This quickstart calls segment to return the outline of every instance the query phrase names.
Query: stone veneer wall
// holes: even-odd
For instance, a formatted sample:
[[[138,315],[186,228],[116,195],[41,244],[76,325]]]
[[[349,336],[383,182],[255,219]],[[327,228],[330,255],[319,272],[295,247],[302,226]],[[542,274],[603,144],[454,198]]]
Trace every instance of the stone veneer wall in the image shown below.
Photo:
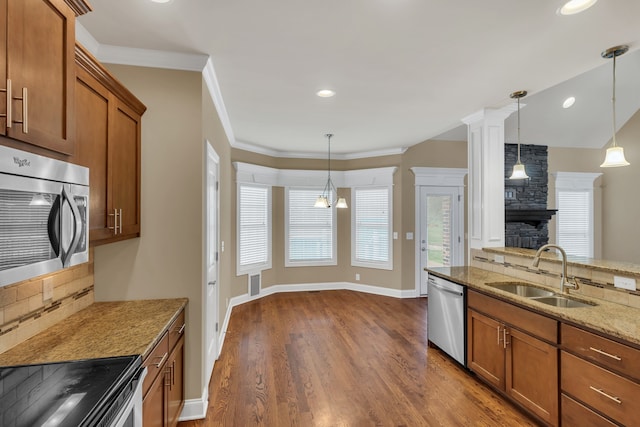
[[[94,280],[93,247],[89,253],[89,262],[35,278],[0,288],[0,353],[5,351],[50,327],[54,324],[91,305],[94,301]],[[43,297],[43,288],[45,283],[53,285],[53,297],[45,301]]]
[[[548,261],[541,257],[539,268],[531,267],[532,257],[519,256],[514,254],[501,255],[481,250],[471,249],[471,266],[495,272],[542,285],[559,288],[561,273],[561,262]],[[591,266],[579,266],[569,265],[567,274],[570,281],[578,280],[579,290],[570,290],[571,294],[583,295],[608,301],[640,309],[640,292],[638,288],[634,291],[617,288],[613,285],[613,272]],[[617,271],[617,275],[636,279],[637,286],[640,285],[640,275],[631,272]]]
[[[517,144],[505,144],[505,169],[504,173],[505,185],[505,194],[510,196],[505,198],[505,209],[547,209],[548,185],[548,151],[547,146],[521,144],[520,148],[521,154],[521,161],[525,166],[526,173],[531,179],[519,180],[512,180],[508,179],[512,172],[513,166],[517,161]],[[505,226],[505,247],[518,247],[536,249],[549,242],[547,222],[542,222],[536,226],[520,222],[507,222]]]

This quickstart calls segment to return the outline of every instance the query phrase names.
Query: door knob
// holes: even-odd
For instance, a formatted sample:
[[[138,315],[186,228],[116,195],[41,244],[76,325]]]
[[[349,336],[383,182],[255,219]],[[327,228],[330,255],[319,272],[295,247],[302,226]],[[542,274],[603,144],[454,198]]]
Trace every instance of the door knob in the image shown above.
[[[214,281],[212,281],[208,282],[209,287],[210,286],[214,286],[216,283],[215,279]]]
[[[423,247],[422,246],[421,251],[425,252],[423,251],[426,251],[426,249],[427,248]]]

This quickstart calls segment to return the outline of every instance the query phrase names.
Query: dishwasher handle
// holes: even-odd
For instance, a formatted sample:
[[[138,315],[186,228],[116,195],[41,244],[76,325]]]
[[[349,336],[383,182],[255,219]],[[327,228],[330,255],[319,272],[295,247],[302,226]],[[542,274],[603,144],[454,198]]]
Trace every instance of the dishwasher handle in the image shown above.
[[[432,281],[429,284],[439,290],[459,296],[463,296],[463,293],[458,291],[447,288],[437,284]]]

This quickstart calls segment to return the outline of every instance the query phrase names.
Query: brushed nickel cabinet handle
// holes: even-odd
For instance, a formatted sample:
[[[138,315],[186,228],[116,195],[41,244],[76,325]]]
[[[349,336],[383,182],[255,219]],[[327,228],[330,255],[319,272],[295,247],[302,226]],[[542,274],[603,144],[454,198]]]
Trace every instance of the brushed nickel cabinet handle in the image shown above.
[[[617,397],[612,396],[608,394],[601,389],[595,388],[597,387],[590,386],[590,389],[611,400],[617,403],[618,404],[622,404],[622,401]]]
[[[120,230],[120,234],[124,233],[123,232],[122,219],[123,213],[122,215],[122,210],[120,207],[119,212],[119,218]]]
[[[6,92],[6,114],[1,114],[0,117],[6,117],[6,128],[11,128],[13,123],[12,116],[12,83],[11,79],[6,79],[6,89],[0,89],[0,92]]]
[[[181,335],[183,333],[186,326],[186,324],[182,324],[182,325],[177,332],[177,334]]]
[[[22,100],[22,120],[16,120],[12,123],[22,124],[22,132],[27,135],[28,131],[28,92],[25,86],[22,90],[22,97],[12,97],[13,100]]]
[[[614,359],[621,362],[622,358],[616,355],[611,354],[604,351],[603,350],[592,347],[591,347],[589,349],[597,353],[608,357]]]
[[[497,345],[500,345],[501,340],[500,333],[500,329],[501,329],[499,325],[497,328]]]
[[[110,217],[114,217],[114,226],[112,227],[108,227],[108,229],[113,230],[114,230],[114,235],[120,234],[119,233],[119,229],[121,233],[121,228],[119,228],[119,224],[118,217],[118,209],[114,209],[114,213],[113,214],[109,214]]]
[[[510,343],[508,342],[507,341],[507,336],[509,333],[505,327],[503,330],[503,347],[505,350],[508,344]]]
[[[166,353],[162,356],[160,361],[159,362],[155,364],[156,368],[160,368],[165,361],[168,356],[168,353],[164,352]]]

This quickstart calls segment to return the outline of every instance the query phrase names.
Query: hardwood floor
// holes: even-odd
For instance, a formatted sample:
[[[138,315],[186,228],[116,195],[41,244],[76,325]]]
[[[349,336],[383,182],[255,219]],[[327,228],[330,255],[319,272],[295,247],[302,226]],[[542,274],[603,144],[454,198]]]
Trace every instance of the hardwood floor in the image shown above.
[[[427,299],[399,299],[349,291],[323,291],[276,294],[237,307],[233,310],[221,355],[215,366],[210,385],[209,407],[206,420],[179,423],[179,427],[243,426],[535,426],[534,422],[464,370],[438,349],[427,347]]]

